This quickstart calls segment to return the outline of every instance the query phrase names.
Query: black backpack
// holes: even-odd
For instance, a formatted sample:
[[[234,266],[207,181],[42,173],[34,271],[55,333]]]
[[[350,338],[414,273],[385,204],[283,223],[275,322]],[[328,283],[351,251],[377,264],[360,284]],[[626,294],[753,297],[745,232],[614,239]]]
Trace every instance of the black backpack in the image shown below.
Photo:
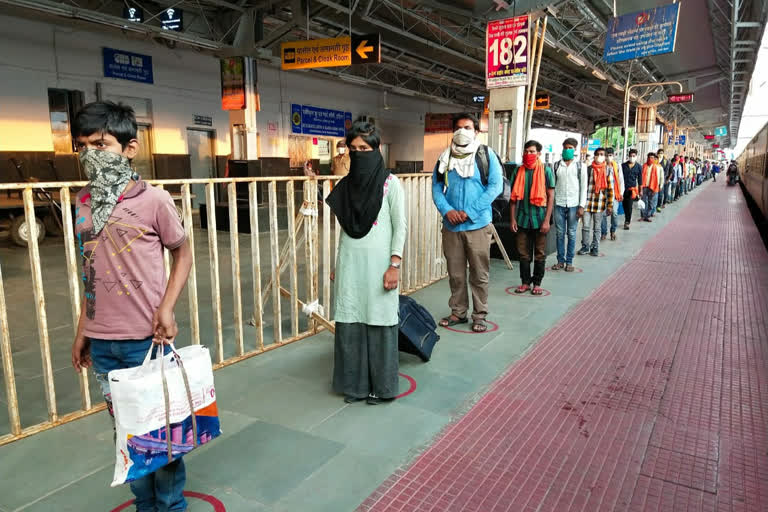
[[[498,162],[502,170],[501,175],[503,187],[502,191],[492,203],[492,210],[493,222],[497,222],[503,217],[503,213],[509,204],[511,192],[511,184],[505,172],[505,167],[497,153],[493,152],[494,156]],[[475,154],[475,161],[480,173],[481,182],[483,186],[487,186],[489,177],[490,159],[490,153],[487,145],[480,144]],[[437,174],[438,181],[445,182],[445,174]],[[435,171],[437,171],[439,164],[439,160],[435,166]]]

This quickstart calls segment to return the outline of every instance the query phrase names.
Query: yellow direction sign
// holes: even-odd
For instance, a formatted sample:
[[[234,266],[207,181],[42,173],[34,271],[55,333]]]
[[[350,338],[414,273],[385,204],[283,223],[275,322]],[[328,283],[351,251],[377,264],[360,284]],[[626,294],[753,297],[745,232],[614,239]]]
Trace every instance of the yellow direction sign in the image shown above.
[[[351,40],[349,36],[336,38],[286,42],[281,44],[282,64],[282,70],[289,70],[319,68],[347,66],[352,64],[351,51]]]
[[[370,34],[325,39],[286,42],[281,44],[282,70],[290,70],[347,66],[359,64],[381,63],[381,45],[380,34]]]

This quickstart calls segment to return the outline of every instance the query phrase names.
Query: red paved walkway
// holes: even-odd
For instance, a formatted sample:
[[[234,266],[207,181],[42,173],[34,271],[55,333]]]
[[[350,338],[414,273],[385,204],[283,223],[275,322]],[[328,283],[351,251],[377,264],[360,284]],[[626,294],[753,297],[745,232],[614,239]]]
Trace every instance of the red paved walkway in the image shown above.
[[[768,511],[768,256],[740,191],[719,183],[707,185],[643,250],[543,336],[532,351],[510,369],[466,415],[443,432],[438,440],[407,469],[393,475],[360,507],[360,511],[624,511]]]

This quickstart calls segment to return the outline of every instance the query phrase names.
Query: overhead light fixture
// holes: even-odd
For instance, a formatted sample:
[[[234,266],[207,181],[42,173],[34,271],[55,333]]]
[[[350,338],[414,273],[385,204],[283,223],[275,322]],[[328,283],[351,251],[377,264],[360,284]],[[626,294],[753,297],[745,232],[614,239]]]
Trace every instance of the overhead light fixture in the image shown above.
[[[607,77],[602,73],[598,70],[594,69],[593,71],[592,69],[592,75],[601,80],[607,80]]]
[[[618,84],[616,83],[612,83],[614,84],[611,84],[613,88],[621,92],[624,92],[624,88]]]
[[[353,75],[339,74],[338,76],[344,81],[356,84],[365,85],[368,83],[367,79],[357,76]]]
[[[583,67],[587,64],[583,60],[569,53],[566,57],[569,60],[575,64],[579,66]]]

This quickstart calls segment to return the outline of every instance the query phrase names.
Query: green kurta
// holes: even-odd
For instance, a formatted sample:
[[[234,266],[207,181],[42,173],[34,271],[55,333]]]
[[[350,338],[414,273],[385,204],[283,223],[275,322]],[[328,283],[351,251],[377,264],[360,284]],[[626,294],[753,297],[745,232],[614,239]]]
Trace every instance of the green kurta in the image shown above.
[[[384,275],[390,264],[391,255],[402,256],[407,230],[404,193],[399,179],[394,175],[390,175],[383,187],[384,200],[376,221],[368,234],[360,239],[350,238],[342,229],[338,250],[335,275],[335,308],[334,321],[344,323],[361,323],[374,326],[393,326],[398,324],[399,290],[385,290],[383,281]]]

